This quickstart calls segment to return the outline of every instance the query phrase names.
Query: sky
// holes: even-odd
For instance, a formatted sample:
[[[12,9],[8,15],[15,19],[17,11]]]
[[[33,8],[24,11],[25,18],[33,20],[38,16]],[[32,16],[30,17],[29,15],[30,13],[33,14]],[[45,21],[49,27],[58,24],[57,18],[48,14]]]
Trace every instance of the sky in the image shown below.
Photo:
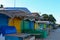
[[[60,24],[60,0],[15,0],[15,6],[14,5],[14,0],[0,0],[0,4],[3,4],[5,8],[6,7],[26,7],[27,8],[32,12],[39,12],[41,14],[49,14],[47,15],[52,14],[53,14],[53,15],[56,19],[57,21],[55,22]]]

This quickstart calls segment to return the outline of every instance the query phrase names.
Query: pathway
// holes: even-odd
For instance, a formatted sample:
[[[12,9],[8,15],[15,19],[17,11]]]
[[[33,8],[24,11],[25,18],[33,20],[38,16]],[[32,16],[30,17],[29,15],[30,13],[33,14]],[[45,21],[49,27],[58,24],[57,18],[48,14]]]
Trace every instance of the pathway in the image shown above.
[[[49,38],[43,39],[46,40],[60,40],[60,28],[57,29],[52,32],[51,33],[48,37]]]
[[[60,28],[59,28],[57,29],[52,32],[51,33],[46,39],[43,40],[60,40]],[[0,40],[4,40],[4,37],[0,36]]]

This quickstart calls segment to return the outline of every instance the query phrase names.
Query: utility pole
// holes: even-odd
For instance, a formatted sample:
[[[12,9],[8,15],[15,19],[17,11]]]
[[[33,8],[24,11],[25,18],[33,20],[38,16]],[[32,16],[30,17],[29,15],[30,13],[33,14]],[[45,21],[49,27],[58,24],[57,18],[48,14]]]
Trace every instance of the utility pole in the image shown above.
[[[16,0],[14,0],[14,9],[16,5]]]

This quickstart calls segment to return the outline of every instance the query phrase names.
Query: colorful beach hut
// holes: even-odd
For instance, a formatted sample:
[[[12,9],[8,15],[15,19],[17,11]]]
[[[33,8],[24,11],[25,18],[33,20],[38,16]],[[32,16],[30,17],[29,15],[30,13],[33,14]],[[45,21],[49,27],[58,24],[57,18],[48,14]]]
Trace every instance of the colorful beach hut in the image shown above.
[[[32,14],[35,20],[36,21],[40,20],[40,15],[36,12],[32,13]],[[35,22],[34,25],[34,29],[37,29],[39,27],[38,23]]]
[[[22,29],[21,31],[22,27],[21,28],[22,18],[23,20],[24,16],[27,16],[25,15],[31,12],[26,8],[19,8],[15,7],[17,8],[10,7],[12,8],[8,7],[10,8],[4,8],[11,13],[12,13],[13,18],[9,18],[9,22],[8,25],[11,26],[15,26],[15,27],[17,31],[17,33],[21,33]]]
[[[24,17],[23,26],[24,33],[25,31],[27,33],[29,31],[34,30],[34,20],[32,16],[30,15],[32,14],[28,14],[27,17]]]
[[[46,38],[48,34],[48,29],[46,29],[50,26],[47,26],[51,23],[48,21],[35,21],[40,24],[39,25],[38,32],[39,30],[41,34],[41,38]]]

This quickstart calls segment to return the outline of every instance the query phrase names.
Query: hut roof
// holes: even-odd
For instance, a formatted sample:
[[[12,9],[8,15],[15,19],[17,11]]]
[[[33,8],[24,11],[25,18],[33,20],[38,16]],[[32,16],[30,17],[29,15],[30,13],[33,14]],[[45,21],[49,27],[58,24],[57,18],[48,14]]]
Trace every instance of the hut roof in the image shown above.
[[[35,20],[40,20],[40,16],[39,13],[35,12],[37,13],[33,13],[31,14],[33,18],[34,16]]]
[[[36,23],[41,23],[50,24],[50,22],[48,21],[36,21]]]
[[[16,17],[26,16],[28,14],[22,11],[18,11],[12,10],[13,11],[9,10],[0,10],[0,14],[3,13],[1,14],[5,14],[9,16],[9,17],[13,17],[18,16]]]
[[[35,18],[39,18],[41,16],[37,13],[31,13],[33,14],[28,14],[27,16]]]
[[[8,8],[0,8],[0,13],[8,15],[8,16],[13,18],[17,16],[18,17],[22,17],[23,15],[25,19],[26,18],[30,20],[34,20],[35,18],[38,19],[39,19],[40,15],[37,13],[32,13],[26,8],[14,7],[16,8],[10,7],[6,7]]]
[[[39,13],[35,12],[31,14],[36,17],[40,17]]]
[[[0,9],[0,13],[2,13],[8,15],[10,17],[18,16],[17,17],[25,16],[30,13],[31,13],[28,9],[24,8],[16,8],[10,7],[12,8],[2,8]]]
[[[30,13],[32,14],[28,14],[26,18],[27,19],[34,21],[36,20],[40,20],[40,15],[37,13]]]
[[[23,11],[27,13],[31,13],[27,8],[23,7],[7,7],[3,9],[8,10],[18,10],[16,11],[20,10]]]

